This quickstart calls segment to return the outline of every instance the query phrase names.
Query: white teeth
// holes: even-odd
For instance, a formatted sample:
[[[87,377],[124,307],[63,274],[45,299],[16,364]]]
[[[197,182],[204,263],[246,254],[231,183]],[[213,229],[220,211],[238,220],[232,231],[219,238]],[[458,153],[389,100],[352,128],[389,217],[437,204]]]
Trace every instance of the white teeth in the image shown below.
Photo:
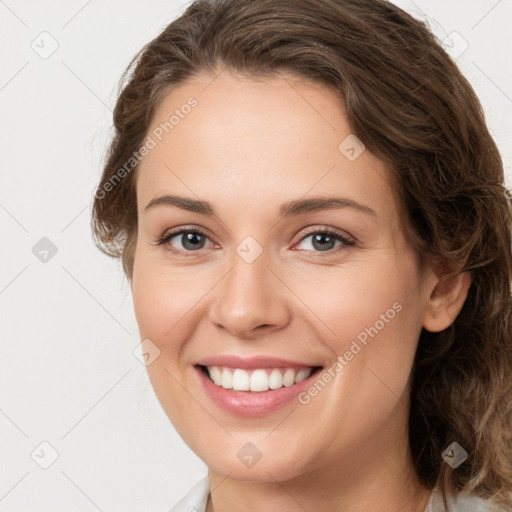
[[[292,369],[287,369],[284,374],[283,377],[283,385],[286,387],[292,386],[295,382],[295,371]]]
[[[233,373],[233,389],[238,390],[248,391],[250,388],[250,381],[249,374],[244,370],[240,369],[236,369]]]
[[[222,383],[222,375],[218,367],[214,366],[209,368],[209,373],[211,378],[216,385],[220,386]]]
[[[261,369],[257,369],[252,372],[250,379],[250,390],[255,392],[266,391],[269,389],[269,379],[267,375],[265,370]]]
[[[292,368],[282,369],[275,368],[271,369],[257,369],[253,370],[235,369],[224,367],[212,366],[208,366],[207,369],[211,379],[217,386],[221,386],[226,389],[232,389],[238,391],[243,391],[262,392],[280,388],[284,386],[289,387],[308,378],[312,372],[312,368],[303,368],[296,370]]]
[[[272,389],[278,389],[282,387],[283,385],[283,380],[281,372],[279,369],[274,368],[271,372],[269,376],[269,388]]]
[[[221,386],[226,389],[232,389],[233,385],[233,376],[231,372],[223,371],[222,374]]]
[[[310,375],[311,371],[311,369],[302,369],[298,371],[295,376],[295,383],[297,383],[301,382],[306,379]]]

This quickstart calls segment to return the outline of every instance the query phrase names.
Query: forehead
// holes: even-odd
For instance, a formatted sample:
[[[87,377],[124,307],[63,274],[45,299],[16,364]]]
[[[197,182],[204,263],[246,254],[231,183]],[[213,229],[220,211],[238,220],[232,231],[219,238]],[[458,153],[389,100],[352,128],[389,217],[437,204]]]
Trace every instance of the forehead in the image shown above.
[[[143,159],[139,167],[137,179],[138,199],[145,204],[158,194],[179,192],[197,196],[214,204],[230,205],[241,213],[244,205],[249,214],[251,205],[257,203],[261,209],[261,198],[265,196],[265,207],[307,195],[341,194],[380,208],[382,214],[391,214],[395,209],[389,171],[383,163],[367,150],[358,145],[347,118],[341,98],[335,91],[325,86],[302,81],[291,75],[283,74],[269,78],[240,77],[224,72],[216,77],[200,75],[174,89],[161,102],[153,118],[147,135],[153,139],[154,146]]]

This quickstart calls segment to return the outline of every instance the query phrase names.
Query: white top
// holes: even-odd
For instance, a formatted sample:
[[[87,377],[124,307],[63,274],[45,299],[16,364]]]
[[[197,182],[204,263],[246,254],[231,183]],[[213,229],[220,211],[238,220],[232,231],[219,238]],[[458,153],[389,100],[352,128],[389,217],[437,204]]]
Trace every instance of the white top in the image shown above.
[[[436,486],[432,492],[424,512],[492,512],[487,502],[478,497],[464,493],[458,493],[455,501],[451,498],[448,499],[449,507],[448,511],[444,508],[441,494]],[[170,510],[170,512],[205,512],[207,502],[209,494],[209,480],[207,474],[187,493],[185,497]]]

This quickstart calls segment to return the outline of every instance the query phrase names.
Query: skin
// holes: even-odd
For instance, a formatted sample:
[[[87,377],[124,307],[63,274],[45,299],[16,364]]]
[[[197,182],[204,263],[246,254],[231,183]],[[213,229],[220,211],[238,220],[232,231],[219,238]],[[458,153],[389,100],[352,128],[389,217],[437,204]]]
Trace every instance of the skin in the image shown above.
[[[236,510],[257,511],[424,511],[430,491],[419,483],[410,458],[407,431],[412,364],[421,327],[437,332],[451,324],[463,305],[470,282],[470,276],[440,277],[430,268],[421,274],[416,253],[406,242],[399,225],[398,201],[386,165],[367,149],[355,161],[349,161],[337,147],[351,132],[342,102],[331,89],[283,74],[263,79],[232,75],[225,70],[214,81],[211,75],[199,75],[169,93],[157,107],[148,135],[193,95],[199,104],[172,129],[142,161],[137,175],[138,233],[131,286],[141,339],[149,338],[160,349],[160,356],[146,368],[161,405],[183,439],[208,466],[212,491],[207,512]],[[277,412],[256,418],[234,416],[218,408],[206,394],[192,366],[202,357],[223,354],[280,357],[330,367],[363,330],[373,325],[396,302],[403,308],[307,405],[294,401]],[[375,215],[350,207],[311,212],[279,220],[278,211],[283,202],[312,197],[334,196],[347,198],[374,209]],[[165,193],[209,201],[217,214],[208,216],[164,204],[145,209],[151,200]],[[180,234],[164,245],[155,244],[162,236],[178,227],[200,228],[208,234],[197,250],[187,248]],[[351,247],[337,240],[323,251],[305,230],[329,227],[356,242]],[[235,252],[238,245],[251,235],[264,251],[254,262],[248,263]],[[249,441],[261,452],[261,459],[249,469],[235,455]],[[172,255],[169,246],[180,252]]]

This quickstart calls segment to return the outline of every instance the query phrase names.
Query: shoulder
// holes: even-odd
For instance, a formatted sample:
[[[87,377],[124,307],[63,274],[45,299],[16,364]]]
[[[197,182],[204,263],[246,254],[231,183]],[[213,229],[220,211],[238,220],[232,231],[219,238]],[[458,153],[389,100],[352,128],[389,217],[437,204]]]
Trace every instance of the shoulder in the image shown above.
[[[193,486],[188,492],[169,512],[205,512],[209,491],[209,482],[208,475],[206,475]]]
[[[494,512],[495,509],[491,509],[491,504],[487,501],[480,498],[476,496],[463,493],[459,493],[456,498],[454,503],[453,512]]]
[[[499,512],[490,502],[470,493],[464,492],[460,492],[454,495],[448,496],[448,501],[449,507],[447,510],[444,506],[440,490],[436,488],[433,492],[431,502],[431,508],[427,508],[425,512]]]

